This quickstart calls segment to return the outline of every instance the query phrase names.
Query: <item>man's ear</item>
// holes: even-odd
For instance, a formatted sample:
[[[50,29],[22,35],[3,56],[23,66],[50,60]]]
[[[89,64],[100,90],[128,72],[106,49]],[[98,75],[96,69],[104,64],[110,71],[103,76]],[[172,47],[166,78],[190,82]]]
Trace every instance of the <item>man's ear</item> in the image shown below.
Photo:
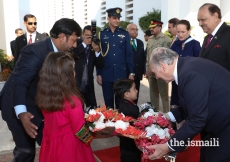
[[[164,71],[165,67],[165,63],[161,62],[160,63],[160,69],[161,67]]]
[[[124,98],[130,97],[129,96],[129,92],[125,92],[124,94]]]
[[[64,33],[60,33],[58,36],[59,39],[63,41],[65,39],[66,35]]]

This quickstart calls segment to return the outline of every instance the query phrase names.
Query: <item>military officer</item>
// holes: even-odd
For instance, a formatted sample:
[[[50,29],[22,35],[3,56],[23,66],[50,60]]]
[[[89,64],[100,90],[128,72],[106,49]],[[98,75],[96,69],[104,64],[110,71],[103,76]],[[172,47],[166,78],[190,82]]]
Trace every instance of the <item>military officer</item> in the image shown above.
[[[168,112],[169,110],[169,106],[168,87],[168,83],[167,83],[161,79],[156,78],[154,73],[151,72],[149,68],[149,62],[150,56],[153,50],[158,47],[163,47],[170,48],[170,44],[171,42],[170,38],[162,33],[161,31],[163,23],[163,22],[155,20],[152,20],[149,27],[151,32],[152,36],[149,37],[148,42],[147,53],[146,72],[146,77],[148,78],[149,82],[150,98],[152,106],[153,106],[159,110],[159,95],[161,96],[163,108],[163,112]]]
[[[98,84],[102,86],[103,95],[106,106],[111,107],[109,108],[114,108],[114,100],[113,85],[116,80],[120,78],[129,78],[134,80],[134,61],[132,51],[130,44],[130,38],[129,33],[125,30],[119,27],[120,20],[121,14],[122,9],[118,7],[114,8],[108,9],[106,11],[108,15],[107,19],[109,23],[109,27],[102,30],[99,34],[101,53],[104,58],[104,69],[97,69],[97,80]],[[117,98],[115,98],[116,108],[119,108],[119,102]]]

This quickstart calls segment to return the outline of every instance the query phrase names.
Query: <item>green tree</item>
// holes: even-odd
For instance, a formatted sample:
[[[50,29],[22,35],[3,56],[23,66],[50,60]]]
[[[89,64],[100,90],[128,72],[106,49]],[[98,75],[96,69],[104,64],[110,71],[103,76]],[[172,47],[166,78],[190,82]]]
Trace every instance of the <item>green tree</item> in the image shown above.
[[[149,12],[147,12],[147,14],[142,17],[139,18],[139,25],[142,30],[145,31],[149,29],[150,21],[153,19],[157,20],[161,20],[161,11],[159,10],[155,10],[153,7],[153,11]]]
[[[120,21],[119,27],[124,28],[122,29],[126,29],[127,25],[129,25],[131,23],[127,21]],[[109,25],[108,21],[104,26],[104,28],[107,28]]]

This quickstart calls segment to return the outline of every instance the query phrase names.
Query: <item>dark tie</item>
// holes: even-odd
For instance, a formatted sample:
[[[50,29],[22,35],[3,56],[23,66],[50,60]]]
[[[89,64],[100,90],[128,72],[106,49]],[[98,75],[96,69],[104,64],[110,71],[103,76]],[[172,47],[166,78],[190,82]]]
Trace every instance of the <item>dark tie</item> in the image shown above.
[[[28,44],[32,44],[32,35],[30,35],[30,38]]]
[[[211,33],[209,36],[208,34],[208,37],[205,48],[207,48],[209,44],[210,43],[213,36]]]
[[[132,39],[132,45],[136,52],[137,48],[137,47],[135,43],[134,39]]]

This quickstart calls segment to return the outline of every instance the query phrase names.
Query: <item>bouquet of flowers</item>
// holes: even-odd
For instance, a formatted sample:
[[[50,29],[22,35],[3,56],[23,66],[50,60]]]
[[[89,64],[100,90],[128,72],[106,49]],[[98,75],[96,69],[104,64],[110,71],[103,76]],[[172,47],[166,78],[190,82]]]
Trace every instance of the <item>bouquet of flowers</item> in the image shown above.
[[[141,149],[143,153],[143,161],[147,160],[149,155],[154,153],[154,150],[151,150],[145,147],[147,146],[157,144],[164,144],[169,140],[171,135],[175,133],[170,124],[170,123],[163,114],[156,111],[147,103],[145,103],[139,106],[140,116],[138,119],[135,119],[118,112],[118,110],[114,109],[107,109],[106,106],[99,108],[88,110],[90,111],[84,115],[88,124],[89,128],[92,132],[98,132],[108,127],[115,127],[115,132],[123,136],[135,139],[136,146]],[[167,159],[168,160],[175,159],[175,155]],[[133,122],[133,126],[128,123]]]
[[[139,129],[145,132],[146,132],[146,138],[141,138],[135,139],[135,142],[138,147],[143,151],[143,161],[148,158],[149,155],[154,153],[154,150],[149,150],[151,149],[146,148],[146,146],[157,144],[163,144],[167,142],[169,140],[170,136],[174,134],[175,133],[170,124],[169,120],[167,120],[165,116],[162,114],[156,111],[149,105],[145,103],[145,104],[140,105],[140,107],[139,107],[142,112],[140,117],[134,122],[134,126]],[[171,157],[174,158],[175,160],[175,157]],[[172,159],[167,159],[170,160]]]
[[[88,124],[89,128],[92,132],[97,132],[107,127],[113,127],[115,128],[115,132],[123,136],[125,136],[131,138],[138,138],[146,135],[146,132],[145,132],[130,125],[129,122],[133,122],[136,121],[135,119],[129,116],[125,116],[124,114],[120,113],[119,113],[117,109],[107,109],[106,106],[105,106],[98,108],[89,110],[89,112],[87,113],[85,113],[85,117]]]

